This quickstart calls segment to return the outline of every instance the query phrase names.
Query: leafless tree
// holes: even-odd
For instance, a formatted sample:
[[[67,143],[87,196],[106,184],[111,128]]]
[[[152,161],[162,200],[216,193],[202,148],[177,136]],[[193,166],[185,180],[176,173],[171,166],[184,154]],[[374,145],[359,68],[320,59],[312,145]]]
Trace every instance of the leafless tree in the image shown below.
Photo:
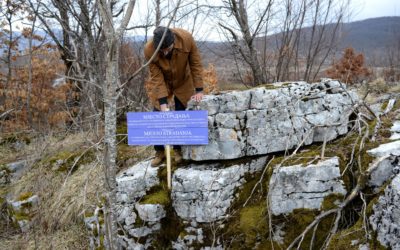
[[[222,32],[231,44],[231,50],[238,65],[244,65],[246,69],[250,70],[253,84],[265,83],[269,80],[280,81],[295,79],[302,79],[308,81],[314,80],[327,60],[335,51],[342,22],[347,10],[348,1],[332,0],[307,0],[295,1],[287,0],[278,2],[272,0],[265,2],[255,1],[227,0],[222,1],[222,5],[211,5],[215,10],[215,14]],[[244,71],[238,66],[237,71]]]
[[[92,117],[91,121],[99,121],[99,110],[102,110],[101,88],[98,84],[100,80],[99,76],[104,74],[103,59],[105,42],[103,34],[101,32],[101,23],[95,0],[85,1],[80,0],[74,1],[44,0],[29,0],[29,4],[40,22],[41,27],[43,28],[57,47],[65,66],[65,72],[64,76],[66,81],[71,87],[71,91],[67,103],[67,107],[70,111],[72,121],[71,125],[75,124],[78,129],[84,125],[97,126],[93,123],[89,123],[84,124],[83,117]]]
[[[120,84],[119,73],[119,55],[122,39],[126,28],[129,22],[134,8],[135,0],[130,0],[124,11],[121,9],[123,13],[119,26],[115,25],[116,21],[116,16],[114,6],[115,1],[100,0],[98,6],[103,24],[103,32],[107,43],[106,52],[106,63],[105,61],[106,72],[103,87],[103,95],[105,107],[105,114],[104,121],[105,125],[104,146],[104,169],[106,177],[106,195],[107,199],[105,216],[106,224],[106,232],[107,242],[109,245],[109,249],[118,249],[117,238],[116,209],[115,210],[116,198],[116,173],[117,169],[116,160],[117,153],[116,148],[116,134],[117,88]]]
[[[345,1],[329,0],[302,0],[301,2],[285,1],[284,9],[280,10],[283,23],[281,31],[275,38],[278,49],[275,81],[289,80],[293,78],[308,81],[315,80],[327,58],[335,52],[341,25],[349,3]]]
[[[0,48],[4,48],[5,54],[4,58],[1,58],[1,61],[3,61],[6,67],[6,73],[5,80],[1,79],[4,90],[8,89],[9,86],[12,80],[13,64],[13,58],[18,50],[18,44],[20,36],[15,33],[14,28],[14,24],[22,20],[23,5],[17,0],[8,0],[0,2],[0,17],[2,21],[0,24]],[[0,97],[0,106],[4,105],[7,95],[5,90]]]
[[[260,36],[270,18],[274,1],[272,0],[267,1],[264,6],[260,8],[260,3],[255,1],[249,2],[242,0],[229,0],[223,1],[223,5],[221,9],[228,18],[232,18],[234,22],[225,21],[221,19],[219,20],[219,24],[226,32],[227,37],[231,43],[232,48],[235,54],[239,54],[244,61],[246,65],[248,65],[251,70],[252,78],[252,84],[257,85],[266,82],[266,77],[261,67],[261,64],[258,56],[259,52],[255,43],[257,36]],[[255,7],[257,11],[250,13],[251,16],[255,15],[252,20],[249,17],[249,6]]]
[[[310,39],[308,40],[309,44],[308,48],[306,51],[306,67],[304,73],[303,79],[307,81],[311,81],[316,79],[318,74],[320,71],[323,64],[326,60],[335,50],[337,46],[338,38],[341,26],[349,3],[345,1],[343,2],[332,0],[322,1],[324,0],[319,0],[315,2],[313,13],[312,23],[311,30],[312,28]]]

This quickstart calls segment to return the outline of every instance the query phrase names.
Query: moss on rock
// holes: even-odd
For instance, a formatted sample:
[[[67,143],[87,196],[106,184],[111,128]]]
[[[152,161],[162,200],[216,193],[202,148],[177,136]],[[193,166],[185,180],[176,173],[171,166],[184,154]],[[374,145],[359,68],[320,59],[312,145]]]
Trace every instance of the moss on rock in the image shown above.
[[[53,169],[61,172],[68,171],[72,171],[72,172],[76,171],[79,167],[81,165],[87,164],[95,160],[95,154],[94,150],[90,150],[82,151],[80,148],[79,150],[73,151],[67,151],[69,150],[59,152],[58,154],[49,158],[44,158],[46,159],[42,160],[42,164],[48,165],[53,167]]]
[[[257,239],[262,237],[268,231],[266,211],[266,204],[257,204],[259,205],[254,205],[243,208],[240,212],[239,227],[240,231],[244,233],[245,239],[245,243],[250,246],[255,244]]]
[[[376,240],[376,236],[372,234],[370,239],[363,226],[363,222],[361,218],[353,226],[347,229],[341,231],[337,233],[333,236],[331,241],[327,249],[330,250],[342,249],[351,250],[359,250],[359,245],[364,244],[369,245],[370,249],[379,250],[383,250],[388,249],[383,246]]]
[[[338,203],[339,204],[344,200],[344,196],[341,194],[334,193],[325,197],[323,201],[321,206],[321,210],[325,211],[331,209],[338,207]]]
[[[285,217],[280,216],[279,218],[274,219],[274,221],[284,223],[283,231],[285,232],[284,243],[284,247],[288,247],[292,242],[297,237],[301,234],[308,225],[313,222],[315,218],[320,212],[316,210],[302,209],[296,209],[289,215]],[[314,240],[311,244],[314,230],[309,231],[305,236],[300,246],[300,249],[310,249],[312,243],[312,249],[320,249],[324,243],[327,236],[333,224],[334,216],[332,215],[323,219],[317,226],[317,230],[315,232]]]
[[[12,172],[6,164],[0,164],[0,171],[4,171],[8,174],[12,173]]]
[[[169,192],[166,190],[162,190],[164,189],[156,191],[153,193],[151,193],[145,196],[140,200],[140,204],[159,204],[165,206],[166,206],[171,203],[169,196]]]
[[[22,201],[26,200],[34,195],[33,194],[32,192],[25,192],[23,193],[22,193],[18,196],[17,201]]]

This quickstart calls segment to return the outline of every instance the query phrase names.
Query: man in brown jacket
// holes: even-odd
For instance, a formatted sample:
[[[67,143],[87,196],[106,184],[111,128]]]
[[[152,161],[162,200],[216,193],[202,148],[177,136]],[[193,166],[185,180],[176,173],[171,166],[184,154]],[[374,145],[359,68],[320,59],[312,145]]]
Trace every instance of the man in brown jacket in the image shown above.
[[[174,96],[175,110],[185,110],[188,101],[192,99],[199,102],[203,96],[203,82],[202,77],[203,69],[199,52],[193,37],[190,33],[182,29],[176,28],[168,28],[159,26],[155,29],[153,39],[146,44],[144,49],[144,53],[146,60],[150,60],[161,41],[161,47],[154,59],[149,63],[150,75],[150,79],[147,84],[147,90],[155,111],[168,111],[168,98]],[[164,146],[160,145],[155,145],[156,156],[151,163],[152,166],[157,166],[165,160]],[[174,146],[175,163],[179,163],[183,160],[180,146]],[[162,39],[164,33],[164,39]]]

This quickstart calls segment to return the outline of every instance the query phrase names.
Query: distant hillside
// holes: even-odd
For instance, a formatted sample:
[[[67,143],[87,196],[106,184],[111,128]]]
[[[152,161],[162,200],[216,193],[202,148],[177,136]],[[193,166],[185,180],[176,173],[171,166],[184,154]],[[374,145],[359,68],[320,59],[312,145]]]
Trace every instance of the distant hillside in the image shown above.
[[[352,47],[361,52],[368,54],[369,51],[373,51],[379,49],[385,49],[385,47],[390,47],[394,45],[400,41],[400,15],[395,17],[384,17],[368,19],[356,22],[346,23],[343,26],[343,39],[341,43],[342,48],[348,47]]]
[[[340,42],[338,45],[338,50],[342,51],[347,47],[353,47],[358,52],[363,52],[367,59],[377,64],[384,64],[382,58],[387,56],[388,51],[388,47],[400,46],[400,16],[395,17],[386,17],[374,18],[348,23],[343,23],[340,30]],[[224,57],[226,58],[229,51],[227,44],[215,42],[200,42],[199,46],[203,54],[205,61],[208,62],[216,60],[220,60],[219,57]],[[271,45],[270,50],[274,50],[278,49],[281,33],[277,33],[267,37],[267,43]],[[306,42],[311,33],[311,27],[306,27],[301,30],[302,36],[301,41],[306,41],[300,46],[303,48],[309,47]],[[258,38],[255,43],[259,46],[263,43],[265,38]],[[329,25],[328,28],[333,28],[333,25]]]

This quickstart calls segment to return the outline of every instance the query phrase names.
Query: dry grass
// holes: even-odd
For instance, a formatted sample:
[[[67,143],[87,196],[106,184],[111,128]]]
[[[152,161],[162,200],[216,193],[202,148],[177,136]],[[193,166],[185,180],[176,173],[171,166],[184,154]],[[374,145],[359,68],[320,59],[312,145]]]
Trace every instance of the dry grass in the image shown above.
[[[39,136],[32,138],[31,143],[27,144],[23,144],[16,149],[13,143],[4,143],[0,144],[0,164],[8,163],[21,160],[31,160],[43,158],[47,155],[51,155],[58,151],[67,149],[68,148],[74,148],[78,147],[87,142],[87,138],[93,138],[94,136],[90,133],[79,133],[75,134],[72,134],[65,137],[51,134],[43,136]],[[4,135],[3,133],[0,138],[11,137],[15,136],[17,139],[21,138],[21,135],[10,134]],[[23,137],[33,137],[33,135],[27,134]]]
[[[10,149],[9,145],[1,145],[0,154],[9,154],[1,162],[6,163],[27,158],[36,159],[31,161],[31,167],[16,181],[7,187],[7,199],[17,199],[21,194],[29,192],[38,195],[40,199],[39,208],[35,213],[33,219],[34,228],[24,235],[16,230],[12,231],[9,225],[6,230],[0,230],[0,249],[88,249],[88,237],[83,220],[85,212],[92,213],[95,207],[99,203],[104,192],[104,175],[101,163],[102,159],[102,152],[94,152],[94,162],[77,166],[70,172],[71,166],[65,171],[55,170],[49,161],[61,152],[83,152],[93,144],[88,141],[92,136],[86,133],[78,133],[62,138],[51,136],[36,139],[19,150]],[[127,167],[144,158],[153,154],[152,147],[131,147],[124,145],[123,147],[119,146],[119,159]]]
[[[77,226],[72,226],[66,230],[59,230],[51,234],[47,235],[45,234],[33,233],[29,235],[25,235],[19,234],[9,238],[0,240],[0,249],[15,250],[47,249],[51,250],[56,249],[88,249],[87,238],[88,237],[85,230],[79,225],[75,225]]]
[[[8,199],[16,199],[21,193],[31,192],[39,196],[40,200],[39,208],[35,213],[33,219],[33,225],[36,225],[26,234],[17,234],[3,233],[0,236],[0,249],[88,249],[88,239],[83,221],[83,216],[86,210],[92,211],[94,206],[96,205],[103,192],[103,171],[98,159],[87,165],[76,166],[76,171],[69,173],[69,171],[60,171],[54,170],[48,160],[52,155],[64,150],[79,150],[83,151],[82,148],[87,148],[87,135],[76,134],[67,137],[61,140],[53,137],[48,137],[45,141],[39,140],[33,142],[20,152],[21,154],[32,153],[39,159],[19,180],[13,183],[7,188]],[[21,156],[16,152],[13,158],[16,159]]]
[[[389,83],[385,82],[383,78],[378,78],[366,84],[354,86],[349,86],[353,89],[358,93],[360,97],[363,97],[368,91],[368,97],[367,95],[366,101],[367,103],[372,104],[377,103],[380,97],[385,94],[400,94],[400,84],[398,83]]]

